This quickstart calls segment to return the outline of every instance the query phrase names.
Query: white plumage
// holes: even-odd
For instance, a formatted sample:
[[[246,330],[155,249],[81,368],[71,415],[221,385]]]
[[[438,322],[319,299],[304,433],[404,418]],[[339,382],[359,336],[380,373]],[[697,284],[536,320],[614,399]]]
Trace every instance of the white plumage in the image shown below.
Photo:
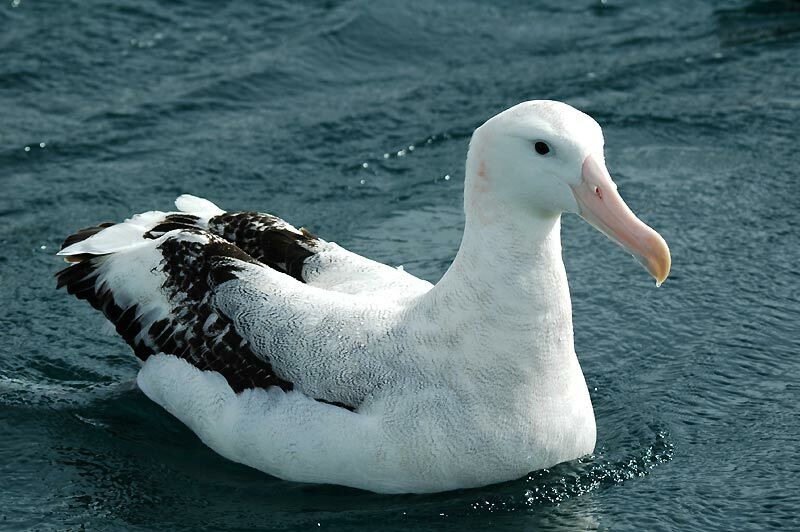
[[[175,202],[181,213],[148,212],[114,226],[77,233],[60,253],[76,263],[59,274],[59,283],[104,312],[144,362],[136,381],[145,394],[190,427],[210,447],[225,457],[287,480],[348,485],[380,492],[428,492],[476,486],[508,480],[592,452],[595,442],[595,423],[589,394],[574,350],[569,292],[561,256],[560,213],[575,211],[636,254],[659,280],[667,276],[669,256],[664,241],[627,211],[602,164],[602,134],[594,120],[562,103],[537,101],[523,103],[493,118],[476,131],[470,146],[465,182],[466,225],[462,244],[452,266],[435,286],[398,269],[371,261],[264,214],[226,213],[207,200],[185,195]]]

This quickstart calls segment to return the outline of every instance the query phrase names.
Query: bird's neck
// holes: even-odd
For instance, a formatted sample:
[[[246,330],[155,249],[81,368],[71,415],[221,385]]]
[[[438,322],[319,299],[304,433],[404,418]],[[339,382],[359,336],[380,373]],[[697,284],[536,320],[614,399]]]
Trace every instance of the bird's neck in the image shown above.
[[[524,359],[525,364],[538,361],[551,364],[565,358],[574,359],[571,307],[566,275],[561,257],[560,216],[520,217],[511,216],[500,208],[495,212],[479,212],[467,205],[467,219],[462,243],[455,259],[445,275],[426,296],[424,302],[430,314],[437,314],[438,323],[450,321],[453,328],[474,339],[476,349],[492,350],[486,357],[501,356]]]

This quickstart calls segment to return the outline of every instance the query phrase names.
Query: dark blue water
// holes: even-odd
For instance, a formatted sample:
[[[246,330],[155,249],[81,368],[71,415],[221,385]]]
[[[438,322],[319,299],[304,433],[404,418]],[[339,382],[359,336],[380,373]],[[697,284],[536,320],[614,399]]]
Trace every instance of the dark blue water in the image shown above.
[[[552,1],[448,2],[329,1],[205,2],[2,0],[0,21],[0,529],[50,529],[487,530],[799,530],[800,349],[798,137],[800,114],[800,3],[789,1]],[[573,294],[576,345],[593,397],[598,424],[596,454],[504,485],[430,496],[381,496],[355,490],[287,483],[222,459],[135,388],[136,360],[90,307],[54,290],[53,274],[62,264],[52,255],[70,230],[150,209],[169,209],[175,196],[186,191],[209,198],[226,208],[271,211],[360,253],[435,280],[444,272],[460,240],[463,162],[470,133],[482,121],[514,103],[533,98],[562,99],[593,115],[605,127],[608,165],[629,204],[664,236],[673,250],[673,276],[659,290],[636,263],[575,216],[564,219],[564,254]]]

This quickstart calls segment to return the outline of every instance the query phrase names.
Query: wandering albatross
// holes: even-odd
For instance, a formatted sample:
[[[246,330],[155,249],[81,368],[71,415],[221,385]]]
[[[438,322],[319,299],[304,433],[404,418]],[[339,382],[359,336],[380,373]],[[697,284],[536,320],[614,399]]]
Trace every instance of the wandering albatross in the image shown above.
[[[563,212],[576,213],[634,255],[660,284],[670,272],[670,253],[663,239],[634,215],[622,200],[605,166],[601,128],[592,118],[564,103],[540,100],[521,103],[491,118],[474,132],[467,154],[464,199],[466,218],[462,243],[451,266],[436,285],[351,252],[267,213],[225,212],[207,200],[184,194],[175,201],[180,213],[146,212],[119,223],[86,228],[67,238],[60,253],[70,265],[57,274],[58,286],[102,311],[142,362],[136,381],[143,392],[194,431],[213,450],[227,458],[286,480],[345,485],[384,493],[431,492],[480,486],[510,480],[593,452],[597,431],[589,394],[574,348],[570,297],[561,253],[560,218]]]

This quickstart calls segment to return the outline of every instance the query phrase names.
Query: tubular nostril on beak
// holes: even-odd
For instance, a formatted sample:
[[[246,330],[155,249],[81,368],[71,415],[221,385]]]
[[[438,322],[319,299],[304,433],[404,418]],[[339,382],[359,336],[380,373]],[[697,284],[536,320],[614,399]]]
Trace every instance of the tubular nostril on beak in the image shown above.
[[[602,190],[597,186],[594,187],[594,192],[596,196],[600,199],[603,197]]]

